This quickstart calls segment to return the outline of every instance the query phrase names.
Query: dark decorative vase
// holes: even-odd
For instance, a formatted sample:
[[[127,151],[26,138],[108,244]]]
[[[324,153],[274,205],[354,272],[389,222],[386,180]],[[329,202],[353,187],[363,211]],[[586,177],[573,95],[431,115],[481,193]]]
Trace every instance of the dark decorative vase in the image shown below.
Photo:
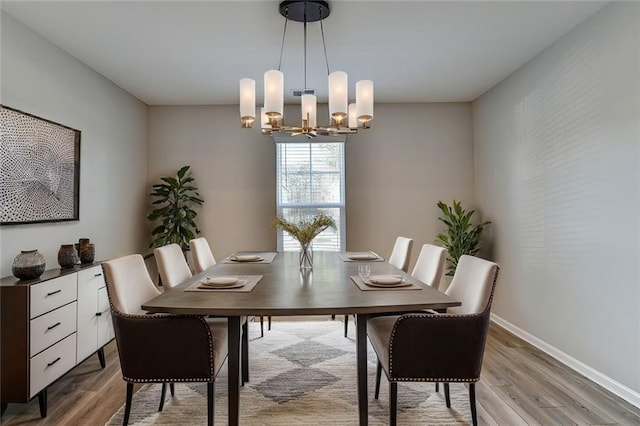
[[[84,246],[81,242],[80,249],[80,260],[82,264],[89,264],[93,263],[95,256],[95,249],[94,244],[90,243],[84,244]]]
[[[12,266],[12,272],[15,277],[21,279],[26,280],[38,278],[44,271],[46,265],[44,256],[36,250],[29,250],[23,251],[15,257]]]
[[[74,244],[64,244],[66,245],[61,245],[60,249],[58,253],[58,262],[61,268],[70,268],[75,266],[78,261],[78,255],[76,250]]]

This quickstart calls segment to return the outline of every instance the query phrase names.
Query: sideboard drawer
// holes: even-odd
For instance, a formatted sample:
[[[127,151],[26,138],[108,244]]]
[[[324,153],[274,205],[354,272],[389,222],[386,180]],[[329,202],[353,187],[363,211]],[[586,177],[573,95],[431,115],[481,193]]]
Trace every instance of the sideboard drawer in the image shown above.
[[[76,331],[77,302],[73,302],[32,320],[30,324],[30,356],[33,356]]]
[[[32,358],[30,364],[30,397],[32,397],[76,365],[76,335],[75,333]]]
[[[69,274],[64,276],[33,285],[31,286],[30,305],[30,317],[31,319],[69,303],[77,299],[77,274]]]

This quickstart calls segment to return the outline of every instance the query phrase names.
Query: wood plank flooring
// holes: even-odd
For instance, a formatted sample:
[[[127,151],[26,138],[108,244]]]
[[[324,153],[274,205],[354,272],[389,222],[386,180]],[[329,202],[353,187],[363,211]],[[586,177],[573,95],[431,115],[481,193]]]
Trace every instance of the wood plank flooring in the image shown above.
[[[640,410],[553,359],[495,324],[491,324],[484,359],[482,378],[477,387],[478,415],[479,423],[485,425],[622,425],[640,425]],[[103,425],[124,404],[125,386],[120,374],[119,363],[115,341],[105,347],[107,366],[104,370],[100,368],[97,356],[90,357],[51,386],[48,391],[49,398],[47,419],[40,419],[37,398],[26,404],[10,404],[0,422],[4,425]],[[299,317],[295,318],[273,318],[275,328],[278,320],[326,320],[327,317]],[[259,323],[249,325],[257,332]]]

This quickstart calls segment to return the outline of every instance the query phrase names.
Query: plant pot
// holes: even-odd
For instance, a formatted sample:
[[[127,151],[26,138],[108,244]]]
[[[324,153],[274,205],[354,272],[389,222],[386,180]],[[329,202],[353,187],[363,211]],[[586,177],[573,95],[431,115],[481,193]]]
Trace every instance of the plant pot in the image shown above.
[[[46,264],[44,256],[37,250],[29,250],[23,251],[15,257],[12,266],[12,272],[15,277],[23,280],[36,279],[44,272]]]

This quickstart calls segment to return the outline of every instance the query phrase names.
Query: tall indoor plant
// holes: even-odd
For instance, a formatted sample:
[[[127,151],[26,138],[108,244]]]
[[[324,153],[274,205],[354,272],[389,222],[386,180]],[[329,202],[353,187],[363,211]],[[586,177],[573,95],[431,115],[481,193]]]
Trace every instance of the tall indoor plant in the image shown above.
[[[475,210],[467,211],[461,207],[461,203],[454,200],[452,206],[449,206],[440,200],[437,205],[442,212],[443,216],[439,218],[447,227],[446,232],[437,233],[436,239],[448,250],[448,258],[449,264],[446,275],[453,276],[457,266],[459,258],[463,255],[476,255],[480,248],[480,241],[482,233],[485,227],[492,223],[488,220],[475,226],[470,222]]]
[[[160,224],[152,230],[153,241],[149,247],[159,247],[176,242],[184,250],[188,249],[190,240],[200,233],[194,220],[198,213],[192,207],[200,205],[204,202],[194,185],[194,178],[190,176],[190,166],[183,166],[177,173],[175,177],[161,177],[162,183],[153,185],[150,196],[154,199],[153,204],[158,206],[146,218],[153,222],[159,220]]]

